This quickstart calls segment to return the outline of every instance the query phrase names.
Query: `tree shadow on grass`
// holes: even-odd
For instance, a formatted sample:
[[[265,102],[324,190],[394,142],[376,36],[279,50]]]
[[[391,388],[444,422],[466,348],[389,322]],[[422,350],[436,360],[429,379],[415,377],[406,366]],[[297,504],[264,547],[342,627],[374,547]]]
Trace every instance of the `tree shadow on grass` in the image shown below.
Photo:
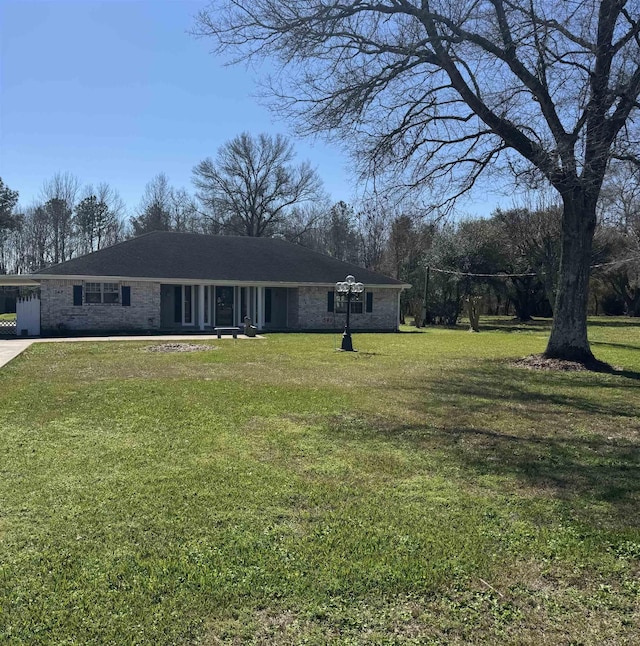
[[[517,319],[505,319],[491,320],[484,322],[480,319],[480,331],[487,331],[514,332],[549,332],[551,329],[552,321],[549,319],[532,319],[529,321],[521,321]]]
[[[614,328],[619,327],[623,328],[640,327],[640,319],[636,318],[630,318],[622,320],[618,319],[608,320],[602,318],[594,319],[588,319],[588,327],[599,327]]]
[[[548,436],[523,436],[487,428],[456,426],[443,428],[415,425],[392,425],[373,419],[362,420],[364,430],[358,435],[359,441],[374,441],[376,453],[380,451],[380,440],[383,439],[396,447],[413,446],[412,450],[437,455],[440,465],[455,464],[457,476],[466,481],[472,488],[486,476],[503,477],[516,480],[519,484],[512,490],[507,483],[502,493],[559,501],[566,505],[566,512],[572,520],[614,530],[640,527],[638,508],[640,497],[640,482],[638,478],[640,445],[636,442],[628,440],[610,441],[606,438],[555,438]],[[347,432],[339,422],[327,428],[335,442],[337,436]],[[353,439],[353,424],[348,428],[349,438]],[[501,485],[495,482],[487,486],[500,489]]]
[[[547,415],[584,413],[609,417],[640,419],[640,387],[634,382],[640,379],[640,373],[615,369],[605,373],[528,370],[496,361],[484,363],[461,370],[449,370],[443,373],[440,379],[420,384],[397,383],[398,387],[404,390],[414,390],[416,395],[414,401],[418,411],[428,412],[431,397],[447,401],[464,410],[491,413],[508,412],[526,416],[532,412],[536,417],[546,411]],[[625,394],[624,400],[608,401],[594,395],[593,388],[598,388],[606,392],[620,391]]]
[[[551,330],[553,320],[549,318],[538,318],[527,321],[521,321],[513,318],[483,319],[481,316],[480,323],[481,331],[495,331],[510,332],[537,331],[542,332]],[[596,318],[588,318],[588,328],[635,328],[640,327],[640,318],[612,319],[611,320],[600,317]],[[458,327],[465,328],[466,326],[459,324]]]
[[[496,362],[461,371],[447,371],[439,381],[388,385],[403,391],[403,399],[412,420],[422,417],[425,423],[404,423],[402,418],[361,417],[356,426],[336,420],[327,428],[333,433],[357,433],[358,438],[379,443],[381,439],[402,447],[434,455],[461,468],[457,470],[472,486],[480,477],[488,475],[516,478],[521,494],[566,501],[568,513],[577,519],[600,526],[604,523],[623,528],[640,525],[640,477],[640,389],[635,382],[592,373],[542,374],[510,367]],[[604,388],[599,394],[594,387]]]
[[[637,476],[640,466],[640,389],[635,382],[639,374],[621,371],[607,376],[585,372],[566,374],[525,371],[495,362],[460,372],[452,378],[429,384],[429,395],[439,397],[453,397],[461,407],[470,406],[470,422],[476,412],[484,423],[474,427],[457,425],[446,428],[440,433],[449,439],[451,451],[461,463],[477,472],[513,475],[531,487],[552,490],[557,497],[607,502],[624,522],[629,521],[629,513],[636,519],[640,480]],[[428,412],[428,396],[414,400],[418,411]],[[495,418],[495,428],[487,427],[487,418]]]
[[[417,425],[378,426],[375,420],[367,420],[371,439],[375,440],[378,451],[381,437],[395,445],[413,444],[415,450],[438,454],[442,464],[453,462],[472,487],[486,476],[515,478],[519,485],[510,493],[556,500],[566,503],[567,511],[574,520],[600,526],[604,523],[610,529],[640,527],[638,508],[640,497],[640,479],[638,479],[640,444],[629,440],[609,441],[605,438],[571,438],[557,439],[547,436],[521,436],[486,428],[456,426],[445,428],[422,427]],[[332,427],[333,434],[340,429]]]
[[[613,369],[610,374],[612,374],[628,379],[636,380],[636,381],[640,380],[640,373],[638,372],[625,370],[621,370]]]
[[[640,345],[634,345],[618,343],[608,342],[590,341],[591,346],[602,346],[615,348],[619,348],[636,351],[640,351]],[[615,371],[614,369],[613,373],[616,374],[622,371]]]
[[[619,518],[639,524],[636,512],[640,490],[640,483],[635,475],[640,464],[638,460],[639,443],[626,440],[612,442],[604,438],[569,438],[557,439],[547,436],[535,437],[525,437],[488,429],[456,427],[441,431],[442,440],[446,436],[449,454],[455,457],[457,461],[478,475],[499,475],[514,476],[533,490],[551,493],[555,497],[563,499],[580,499],[585,503],[598,501],[607,503],[613,506]]]

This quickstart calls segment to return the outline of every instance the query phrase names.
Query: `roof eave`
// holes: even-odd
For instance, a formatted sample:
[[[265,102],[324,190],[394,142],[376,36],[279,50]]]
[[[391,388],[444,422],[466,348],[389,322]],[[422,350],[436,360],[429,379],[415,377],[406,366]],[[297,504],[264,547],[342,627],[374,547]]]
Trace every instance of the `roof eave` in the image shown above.
[[[284,281],[252,281],[212,279],[200,279],[165,277],[151,277],[108,275],[86,275],[74,274],[70,275],[60,274],[31,274],[32,281],[40,281],[30,283],[36,285],[43,280],[78,280],[108,282],[112,281],[125,282],[154,282],[166,284],[195,284],[227,286],[287,287],[293,288],[298,287],[335,287],[335,282],[306,282]],[[370,283],[365,287],[373,287],[381,289],[408,289],[412,285],[405,283],[388,284]]]
[[[15,275],[0,275],[0,286],[37,286],[40,284],[30,275],[13,274]]]

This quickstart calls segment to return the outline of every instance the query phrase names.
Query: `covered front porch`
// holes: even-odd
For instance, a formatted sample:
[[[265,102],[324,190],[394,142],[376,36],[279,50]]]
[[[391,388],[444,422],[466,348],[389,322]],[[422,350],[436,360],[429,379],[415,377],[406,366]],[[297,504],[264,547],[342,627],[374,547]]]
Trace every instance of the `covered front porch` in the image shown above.
[[[160,285],[161,330],[193,330],[202,331],[211,330],[216,327],[243,327],[245,317],[249,317],[258,330],[271,329],[286,329],[288,325],[287,316],[288,288],[255,286],[200,284],[170,284],[164,283]]]

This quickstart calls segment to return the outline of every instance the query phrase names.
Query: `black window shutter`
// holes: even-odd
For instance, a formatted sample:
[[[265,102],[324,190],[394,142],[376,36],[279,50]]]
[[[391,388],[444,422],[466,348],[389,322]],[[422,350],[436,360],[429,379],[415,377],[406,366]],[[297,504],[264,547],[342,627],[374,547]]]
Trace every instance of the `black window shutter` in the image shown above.
[[[327,302],[328,302],[327,309],[328,312],[334,312],[334,291],[329,291],[327,294],[328,299]]]
[[[73,285],[73,306],[82,306],[83,302],[83,289],[82,285]]]
[[[122,286],[121,289],[121,296],[122,306],[130,306],[131,302],[131,290],[130,286]]]
[[[179,284],[174,287],[174,323],[182,323],[182,288]]]
[[[373,293],[371,292],[367,292],[366,295],[366,311],[367,313],[371,313],[373,308]]]
[[[271,323],[272,301],[272,290],[266,287],[265,292],[265,323]]]

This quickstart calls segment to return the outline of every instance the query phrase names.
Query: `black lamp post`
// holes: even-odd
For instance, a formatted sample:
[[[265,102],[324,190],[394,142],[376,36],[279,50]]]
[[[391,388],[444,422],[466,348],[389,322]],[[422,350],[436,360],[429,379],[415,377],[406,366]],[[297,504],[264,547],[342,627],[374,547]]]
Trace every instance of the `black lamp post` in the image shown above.
[[[346,295],[347,304],[346,315],[346,323],[342,339],[341,349],[344,351],[353,351],[353,348],[350,329],[350,306],[352,295],[362,293],[364,290],[364,286],[361,282],[356,282],[354,276],[348,275],[344,282],[337,282],[335,288],[337,292],[342,295]]]

